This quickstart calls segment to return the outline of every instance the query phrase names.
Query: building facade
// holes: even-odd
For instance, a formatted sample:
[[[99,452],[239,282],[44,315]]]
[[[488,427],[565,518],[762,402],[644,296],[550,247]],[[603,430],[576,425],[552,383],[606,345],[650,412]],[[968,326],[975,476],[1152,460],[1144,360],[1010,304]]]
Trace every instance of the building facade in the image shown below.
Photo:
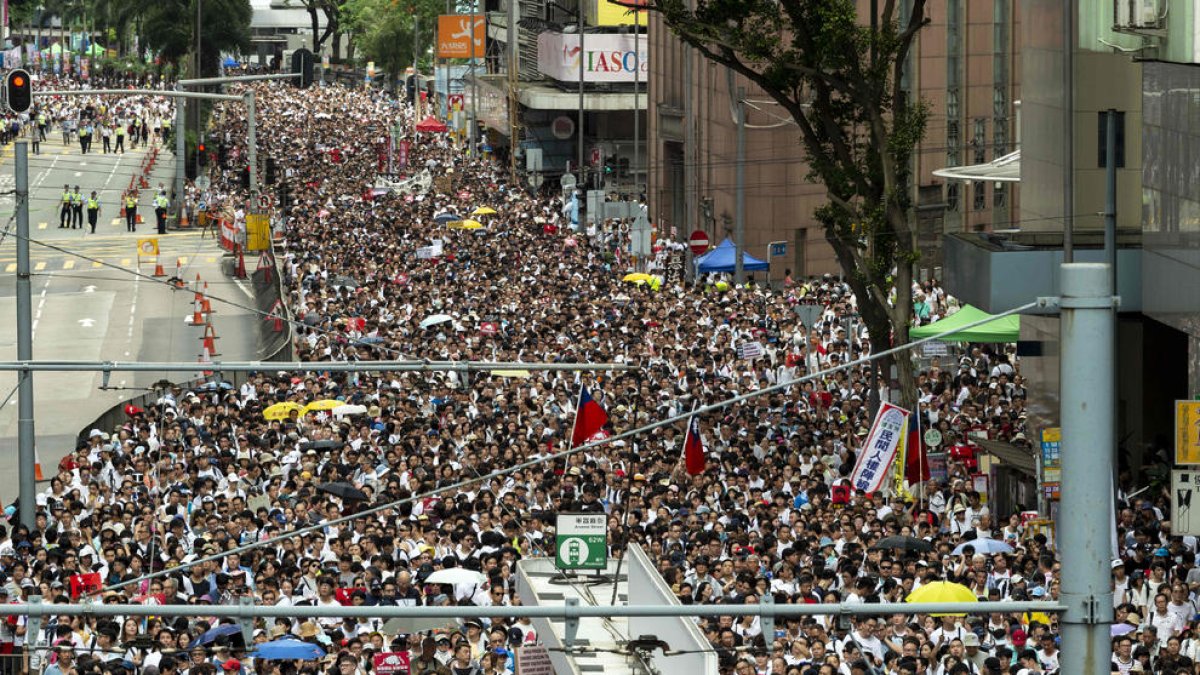
[[[765,257],[771,242],[786,242],[786,254],[772,260],[772,274],[779,278],[787,268],[797,276],[841,272],[812,213],[825,202],[823,186],[810,180],[798,131],[784,112],[763,93],[740,78],[730,79],[724,68],[711,63],[680,42],[655,15],[650,16],[649,137],[648,194],[651,214],[662,233],[684,238],[696,228],[706,231],[714,245],[731,232],[736,190],[736,123],[730,107],[737,87],[745,87],[747,103],[745,171],[746,247],[754,256]],[[932,173],[949,165],[990,162],[1015,150],[1017,135],[1019,9],[1017,0],[974,3],[963,0],[931,0],[926,11],[932,22],[922,29],[912,52],[906,85],[929,105],[930,116],[924,139],[915,156],[913,199],[920,254],[918,278],[940,276],[942,235],[946,233],[1010,228],[1017,202],[1011,187],[986,181],[964,183]],[[863,1],[863,17],[870,3]]]

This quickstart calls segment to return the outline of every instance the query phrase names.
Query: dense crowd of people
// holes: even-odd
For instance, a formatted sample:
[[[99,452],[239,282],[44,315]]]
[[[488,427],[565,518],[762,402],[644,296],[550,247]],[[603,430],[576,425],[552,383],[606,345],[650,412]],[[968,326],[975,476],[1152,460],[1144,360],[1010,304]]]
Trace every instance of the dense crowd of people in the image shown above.
[[[247,595],[262,605],[470,605],[495,607],[493,618],[413,633],[375,620],[259,620],[254,642],[292,635],[329,653],[318,661],[258,660],[236,634],[209,640],[218,620],[60,618],[43,623],[53,674],[137,670],[144,674],[372,672],[376,654],[407,652],[415,673],[512,673],[515,648],[539,639],[530,621],[506,618],[504,608],[518,604],[514,570],[520,558],[553,555],[553,514],[566,510],[606,514],[613,556],[635,543],[644,548],[682,603],[753,604],[769,592],[777,603],[897,602],[936,580],[956,581],[984,600],[1058,599],[1060,574],[1051,537],[1028,530],[1018,513],[994,513],[973,485],[978,436],[1026,446],[1024,381],[1014,352],[1002,346],[977,346],[943,362],[934,358],[919,376],[921,425],[941,430],[949,454],[946,471],[898,495],[856,493],[845,488],[869,425],[870,376],[857,366],[798,381],[870,352],[849,286],[834,276],[727,288],[670,278],[653,289],[621,281],[630,269],[619,230],[601,225],[573,231],[560,198],[535,196],[507,182],[504,168],[447,134],[413,136],[406,171],[430,170],[435,183],[424,195],[372,192],[384,135],[396,118],[411,129],[411,109],[381,93],[332,87],[305,90],[266,84],[258,85],[259,149],[276,162],[291,198],[278,251],[295,324],[297,355],[311,362],[417,359],[630,364],[633,370],[469,373],[258,373],[238,388],[174,388],[116,429],[94,429],[38,498],[38,527],[0,532],[1,593],[18,602],[36,592],[50,602],[74,602],[91,592],[103,603],[234,604]],[[954,618],[895,614],[844,622],[834,615],[779,621],[769,636],[755,618],[701,621],[724,675],[940,675],[1055,672],[1058,668],[1058,617],[1014,612]],[[1114,561],[1114,672],[1193,672],[1199,651],[1192,586],[1200,576],[1186,542],[1168,538],[1161,496],[1144,494],[1121,505],[1121,556]],[[623,432],[766,386],[795,381],[795,385],[705,416],[698,422],[708,467],[694,476],[683,468],[683,424],[569,454],[577,400],[584,386],[610,417],[604,434]],[[245,111],[231,103],[218,109],[212,133],[230,147],[230,161],[215,163],[208,200],[219,211],[240,198],[236,157],[244,151]],[[934,282],[914,289],[919,323],[953,312],[954,302]],[[392,501],[398,506],[239,553],[234,549]],[[280,420],[263,417],[270,406],[332,399],[366,412],[298,411]],[[0,623],[0,650],[18,651],[30,641],[23,617]],[[442,214],[466,215],[483,205],[495,210],[478,230],[451,229]],[[479,584],[429,584],[431,574],[458,566],[478,573]],[[366,501],[317,488],[337,481],[363,491]],[[739,359],[738,345],[749,340],[764,345],[759,358]],[[801,323],[800,303],[822,308],[812,326]],[[911,537],[908,550],[878,546],[884,537]],[[994,540],[994,551],[958,546],[976,539]],[[117,587],[150,571],[172,573]],[[530,459],[536,467],[491,476]]]

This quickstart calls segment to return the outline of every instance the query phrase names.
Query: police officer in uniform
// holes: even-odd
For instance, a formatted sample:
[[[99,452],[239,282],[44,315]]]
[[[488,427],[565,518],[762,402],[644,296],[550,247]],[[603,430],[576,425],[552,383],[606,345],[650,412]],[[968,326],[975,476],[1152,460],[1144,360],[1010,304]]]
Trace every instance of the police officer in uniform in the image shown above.
[[[136,232],[136,224],[138,197],[136,189],[131,189],[125,193],[124,200],[125,213],[127,228],[127,232]]]
[[[156,220],[157,230],[158,234],[166,235],[166,217],[169,205],[169,201],[164,190],[160,190],[154,199]]]
[[[118,119],[115,125],[115,133],[116,137],[115,148],[115,152],[120,153],[124,153],[125,128],[121,121]]]
[[[96,191],[92,191],[90,196],[87,200],[87,204],[88,222],[90,226],[90,233],[95,234],[100,209],[100,205]]]
[[[72,217],[72,222],[71,229],[82,228],[83,222],[83,205],[84,199],[81,191],[78,185],[76,185],[71,195]]]
[[[68,185],[64,185],[63,192],[61,197],[60,216],[60,229],[66,228],[71,218],[71,193]]]

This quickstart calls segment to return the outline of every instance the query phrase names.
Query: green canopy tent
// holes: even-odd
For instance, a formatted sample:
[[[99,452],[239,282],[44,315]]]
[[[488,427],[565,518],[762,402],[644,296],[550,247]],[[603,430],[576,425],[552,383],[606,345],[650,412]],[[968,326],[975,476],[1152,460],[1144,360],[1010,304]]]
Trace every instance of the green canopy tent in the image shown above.
[[[1019,340],[1020,315],[1008,315],[942,338],[947,341],[990,343],[1004,343],[1015,342]],[[921,339],[930,337],[982,320],[989,319],[990,315],[970,305],[964,305],[958,312],[934,323],[909,330],[909,336],[913,339]]]
[[[104,47],[96,43],[91,43],[85,53],[86,55],[94,57],[101,57],[105,55],[107,51]]]

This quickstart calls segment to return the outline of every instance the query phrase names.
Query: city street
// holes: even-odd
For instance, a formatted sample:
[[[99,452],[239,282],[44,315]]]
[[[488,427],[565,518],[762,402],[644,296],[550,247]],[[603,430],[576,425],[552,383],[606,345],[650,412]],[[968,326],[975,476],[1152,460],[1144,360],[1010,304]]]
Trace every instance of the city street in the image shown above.
[[[159,238],[160,258],[166,277],[139,277],[131,272],[155,273],[155,258],[137,256],[136,239],[156,236],[150,190],[142,190],[139,211],[146,221],[130,234],[120,213],[120,199],[132,176],[137,174],[146,152],[144,147],[121,155],[90,153],[81,156],[77,143],[66,147],[52,134],[39,155],[30,155],[32,300],[35,359],[166,361],[197,361],[202,330],[191,325],[194,297],[191,283],[187,290],[173,290],[165,281],[176,274],[193,284],[198,274],[213,297],[211,321],[218,336],[218,359],[237,360],[253,358],[256,325],[244,309],[217,301],[217,297],[245,307],[252,305],[251,285],[225,277],[220,266],[222,253],[211,233],[205,236],[197,229],[174,231]],[[101,373],[36,373],[35,377],[37,448],[45,479],[52,477],[59,458],[72,450],[76,434],[114,404],[143,393],[146,386],[163,378],[184,382],[194,377],[185,373],[113,373],[108,384],[116,390],[101,390]],[[0,372],[0,499],[10,500],[16,492],[17,397],[15,372]],[[0,243],[0,360],[16,359],[15,296],[16,243],[15,224]],[[87,232],[86,218],[82,229],[60,229],[58,208],[63,184],[79,185],[85,198],[96,189],[102,206],[96,235]],[[174,154],[161,151],[150,184],[170,184],[174,169]],[[13,145],[8,145],[0,161],[0,191],[14,188]],[[6,225],[14,202],[11,194],[0,196],[0,212]]]

